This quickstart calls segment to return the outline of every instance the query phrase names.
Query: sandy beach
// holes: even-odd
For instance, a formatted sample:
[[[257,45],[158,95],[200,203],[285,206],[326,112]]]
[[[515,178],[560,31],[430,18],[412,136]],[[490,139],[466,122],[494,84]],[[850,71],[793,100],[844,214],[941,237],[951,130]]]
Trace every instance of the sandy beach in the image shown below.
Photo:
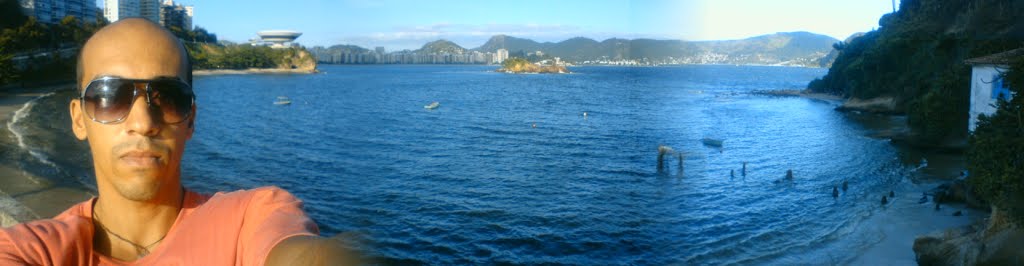
[[[19,168],[18,163],[4,159],[0,163],[0,224],[4,227],[30,220],[52,217],[62,212],[74,204],[88,199],[93,196],[91,192],[80,185],[59,183],[46,178],[33,175]],[[17,88],[0,91],[0,132],[0,138],[11,139],[5,143],[13,143],[11,147],[3,146],[3,153],[15,152],[19,148],[14,140],[15,136],[9,129],[8,123],[12,120],[17,112],[24,107],[26,103],[50,92],[68,87],[73,85],[66,84],[39,88],[23,89]]]

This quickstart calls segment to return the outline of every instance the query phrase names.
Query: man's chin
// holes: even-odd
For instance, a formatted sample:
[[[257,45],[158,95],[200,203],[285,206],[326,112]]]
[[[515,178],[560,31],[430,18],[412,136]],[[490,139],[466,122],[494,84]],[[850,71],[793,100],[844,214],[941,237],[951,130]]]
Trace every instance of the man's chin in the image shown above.
[[[159,177],[155,172],[145,171],[138,171],[120,177],[119,180],[112,180],[115,188],[121,196],[127,199],[137,201],[146,201],[155,198],[159,190],[162,183]]]

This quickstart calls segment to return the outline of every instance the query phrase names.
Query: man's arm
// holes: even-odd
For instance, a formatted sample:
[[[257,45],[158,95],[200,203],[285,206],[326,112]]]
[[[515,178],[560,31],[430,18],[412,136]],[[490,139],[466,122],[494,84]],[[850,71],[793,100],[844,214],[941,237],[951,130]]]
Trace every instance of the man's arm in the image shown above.
[[[287,238],[273,247],[267,258],[265,265],[269,266],[286,265],[360,265],[359,257],[355,253],[350,251],[343,243],[336,239],[305,235],[300,235]]]

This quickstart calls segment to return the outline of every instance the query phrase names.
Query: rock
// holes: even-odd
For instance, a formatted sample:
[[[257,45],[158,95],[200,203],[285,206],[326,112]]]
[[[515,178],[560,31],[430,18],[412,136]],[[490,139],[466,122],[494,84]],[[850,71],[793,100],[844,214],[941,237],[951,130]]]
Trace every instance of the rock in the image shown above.
[[[926,193],[922,193],[922,197],[919,200],[919,204],[923,204],[928,202],[928,198]]]
[[[788,169],[786,175],[786,179],[791,180],[793,179],[793,173],[791,169]]]
[[[918,265],[1020,265],[1024,258],[1024,229],[1013,225],[1008,222],[1008,218],[994,207],[992,213],[987,223],[981,222],[966,226],[952,229],[933,232],[915,239],[913,247]]]
[[[962,211],[959,211],[959,210],[955,212],[951,215],[956,216],[961,216],[963,215]]]
[[[987,209],[989,205],[979,198],[973,196],[972,189],[965,180],[956,180],[951,182],[940,185],[931,190],[934,194],[934,200],[938,203],[966,203],[969,207],[977,209]]]

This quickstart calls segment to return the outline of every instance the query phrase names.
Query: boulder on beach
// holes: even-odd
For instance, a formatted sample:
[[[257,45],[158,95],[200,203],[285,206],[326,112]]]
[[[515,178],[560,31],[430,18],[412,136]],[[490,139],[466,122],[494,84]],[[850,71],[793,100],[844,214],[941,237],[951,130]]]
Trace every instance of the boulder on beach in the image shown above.
[[[999,211],[994,209],[987,223],[979,222],[963,227],[933,232],[915,239],[913,246],[917,263],[921,265],[1019,265],[1024,259],[1024,230],[1011,224],[1006,216]]]

